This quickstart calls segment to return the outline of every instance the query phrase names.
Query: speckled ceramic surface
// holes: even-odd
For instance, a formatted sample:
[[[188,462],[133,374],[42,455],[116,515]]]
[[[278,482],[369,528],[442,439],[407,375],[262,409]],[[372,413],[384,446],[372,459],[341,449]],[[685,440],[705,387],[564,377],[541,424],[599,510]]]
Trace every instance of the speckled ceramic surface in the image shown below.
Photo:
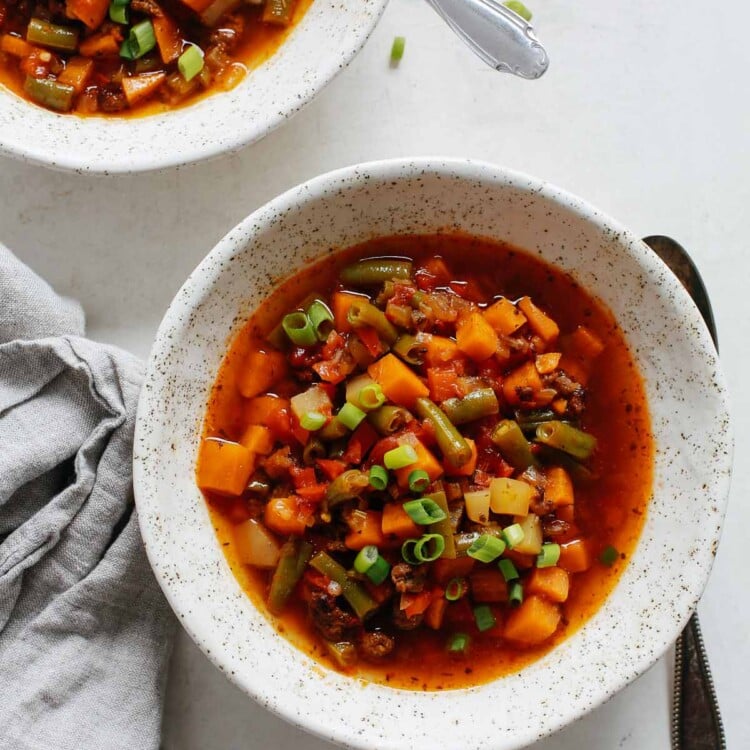
[[[315,0],[279,50],[267,61],[251,72],[239,86],[230,92],[214,94],[190,106],[159,115],[133,118],[80,117],[73,115],[60,115],[28,103],[0,85],[0,153],[54,168],[95,173],[132,173],[196,162],[236,150],[259,139],[300,110],[349,63],[365,42],[387,4],[387,0]]]
[[[218,667],[252,697],[293,723],[329,739],[357,748],[428,750],[463,747],[505,750],[521,747],[583,715],[647,669],[675,639],[704,588],[718,543],[730,479],[731,447],[727,394],[712,345],[696,309],[669,271],[640,240],[589,205],[548,184],[486,164],[436,159],[370,163],[324,175],[289,191],[249,217],[227,235],[194,272],[174,300],[160,328],[151,358],[138,416],[134,463],[136,496],[143,535],[152,566],[182,624]],[[580,631],[524,671],[477,688],[441,693],[418,693],[361,683],[322,668],[280,637],[240,590],[218,546],[203,499],[194,484],[194,465],[206,400],[228,342],[276,282],[322,254],[381,235],[435,231],[457,229],[512,242],[569,271],[613,310],[641,367],[649,401],[656,446],[655,485],[645,529],[635,555],[606,604]]]

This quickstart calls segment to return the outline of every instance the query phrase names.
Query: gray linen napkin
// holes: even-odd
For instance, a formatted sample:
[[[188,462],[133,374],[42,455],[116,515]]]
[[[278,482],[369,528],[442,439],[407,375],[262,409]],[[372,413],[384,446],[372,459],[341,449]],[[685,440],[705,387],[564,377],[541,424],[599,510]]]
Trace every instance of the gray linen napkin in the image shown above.
[[[131,456],[135,413],[143,365],[129,353],[83,339],[84,317],[79,304],[63,299],[0,244],[0,748],[10,750],[137,750],[158,748],[164,688],[175,621],[148,566],[132,501]]]

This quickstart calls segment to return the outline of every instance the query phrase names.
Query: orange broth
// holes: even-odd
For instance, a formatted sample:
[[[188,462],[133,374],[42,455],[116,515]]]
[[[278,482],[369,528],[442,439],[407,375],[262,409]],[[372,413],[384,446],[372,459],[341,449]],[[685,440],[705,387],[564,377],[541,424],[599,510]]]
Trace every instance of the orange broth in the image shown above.
[[[457,280],[477,282],[489,299],[500,294],[512,300],[528,295],[557,321],[563,334],[584,323],[606,344],[605,354],[598,358],[587,385],[588,401],[580,426],[599,440],[593,467],[600,476],[587,486],[576,485],[575,520],[592,542],[595,562],[588,571],[571,574],[570,596],[564,604],[561,624],[554,636],[540,646],[522,648],[491,636],[472,631],[472,651],[463,659],[447,654],[444,632],[424,629],[400,633],[398,651],[381,664],[362,662],[349,671],[352,676],[405,689],[440,690],[470,687],[515,672],[549,651],[573,633],[602,606],[635,549],[644,521],[652,487],[653,447],[643,383],[621,331],[611,313],[565,273],[523,251],[506,244],[454,234],[428,236],[402,236],[372,240],[314,263],[275,288],[231,343],[209,400],[203,435],[221,435],[236,441],[243,430],[243,400],[235,388],[236,376],[250,350],[259,347],[281,317],[311,292],[330,293],[341,268],[358,259],[378,256],[407,257],[417,262],[433,256],[443,256]],[[240,563],[232,529],[234,524],[245,520],[240,501],[206,493],[212,521],[230,567],[248,596],[288,639],[316,660],[338,671],[344,671],[330,660],[323,642],[307,619],[304,603],[291,599],[282,617],[272,617],[265,608],[268,574]],[[613,545],[621,555],[610,568],[597,560],[605,546]]]

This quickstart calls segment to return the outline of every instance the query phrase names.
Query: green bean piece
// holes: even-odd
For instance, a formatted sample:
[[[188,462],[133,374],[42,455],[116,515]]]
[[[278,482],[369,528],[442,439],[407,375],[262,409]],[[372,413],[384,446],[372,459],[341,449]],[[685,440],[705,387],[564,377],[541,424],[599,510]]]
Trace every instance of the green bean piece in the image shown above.
[[[444,412],[428,398],[421,397],[416,400],[415,407],[418,415],[423,419],[429,419],[432,423],[435,430],[437,443],[446,460],[456,468],[464,465],[471,457],[472,452],[469,445]]]
[[[72,108],[75,91],[72,86],[66,85],[50,79],[37,79],[31,76],[27,76],[24,85],[24,90],[32,100],[51,109],[62,112],[67,112]]]
[[[494,429],[491,435],[491,440],[498,448],[503,458],[514,468],[518,470],[524,470],[531,466],[536,464],[530,445],[517,422],[510,420],[501,420]]]
[[[372,327],[378,334],[383,339],[390,345],[394,344],[399,336],[398,330],[390,322],[382,311],[371,303],[364,299],[360,300],[358,299],[351,304],[347,316],[347,320],[353,327],[357,328],[367,326]]]
[[[373,411],[368,414],[368,420],[378,433],[386,436],[395,433],[406,425],[412,419],[412,415],[403,407],[386,404]]]
[[[304,447],[302,456],[303,462],[306,466],[310,466],[314,464],[315,460],[319,458],[325,458],[327,451],[322,441],[316,437],[311,437]]]
[[[310,565],[323,574],[340,585],[342,590],[342,594],[352,607],[359,618],[363,620],[377,608],[377,604],[362,586],[348,576],[346,569],[338,563],[326,553],[321,551],[314,555],[310,561]]]
[[[269,590],[268,601],[268,608],[271,613],[277,615],[282,612],[288,599],[304,572],[313,553],[313,548],[311,544],[298,538],[291,538],[282,546],[278,564],[273,574]]]
[[[444,539],[445,545],[441,557],[452,559],[456,558],[457,554],[454,541],[453,530],[451,523],[450,512],[445,492],[439,491],[425,496],[425,498],[432,500],[445,514],[445,518],[435,523],[431,524],[427,527],[429,532],[440,534]]]
[[[403,279],[407,280],[411,278],[413,264],[409,261],[403,261],[379,258],[363,260],[343,269],[341,273],[341,278],[344,284],[359,286],[372,286],[396,279]]]
[[[326,647],[330,656],[340,668],[350,667],[356,663],[358,659],[358,653],[356,647],[353,643],[347,641],[337,642],[324,641]]]
[[[580,460],[587,460],[595,450],[597,442],[595,437],[569,424],[559,421],[550,421],[538,426],[536,432],[536,441],[562,451]]]
[[[64,52],[74,52],[78,46],[79,33],[77,29],[61,25],[51,23],[45,20],[37,18],[32,18],[28,25],[26,36],[28,42]]]
[[[393,346],[393,352],[406,362],[411,365],[417,366],[423,364],[427,350],[426,344],[417,336],[406,334],[401,335]]]
[[[566,470],[575,484],[583,484],[590,483],[599,478],[599,474],[595,471],[581,463],[568,454],[556,449],[543,444],[537,444],[537,455],[545,464],[559,466]]]
[[[463,398],[449,398],[440,405],[446,415],[454,425],[461,425],[499,412],[499,406],[497,398],[492,388],[480,388],[468,394]]]
[[[533,435],[539,425],[550,421],[557,420],[558,415],[550,409],[541,409],[529,411],[517,410],[515,413],[515,420],[524,433]]]
[[[324,500],[327,507],[329,509],[343,502],[354,499],[360,495],[363,490],[369,486],[369,478],[368,474],[357,469],[352,469],[345,471],[333,480],[328,486]]]
[[[453,535],[454,545],[456,553],[456,557],[463,557],[467,556],[468,550],[472,545],[481,535],[479,532],[466,532]]]
[[[322,429],[317,432],[317,437],[325,441],[333,441],[345,437],[350,433],[348,429],[335,415]]]

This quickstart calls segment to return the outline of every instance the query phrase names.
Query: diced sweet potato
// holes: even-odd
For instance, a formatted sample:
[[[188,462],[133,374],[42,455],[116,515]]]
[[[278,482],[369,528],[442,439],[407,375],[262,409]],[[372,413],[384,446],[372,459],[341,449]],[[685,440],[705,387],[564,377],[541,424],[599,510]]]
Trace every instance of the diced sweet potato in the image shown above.
[[[569,577],[567,572],[559,567],[550,567],[546,568],[535,568],[532,572],[527,581],[525,590],[527,594],[538,594],[553,602],[561,603],[567,600],[569,592]]]
[[[254,467],[253,455],[241,444],[215,438],[208,438],[202,441],[196,471],[198,486],[202,489],[226,495],[236,496],[241,494],[245,488]]]
[[[546,481],[544,493],[545,500],[549,502],[557,508],[574,504],[574,491],[572,481],[566,470],[561,467],[549,467],[546,471]]]
[[[557,605],[536,595],[532,595],[527,597],[519,607],[510,614],[505,624],[504,635],[506,639],[525,645],[538,645],[553,635],[557,628],[561,618],[561,612]]]
[[[584,539],[577,539],[561,545],[561,551],[558,566],[570,573],[582,572],[589,569],[592,563],[592,557],[588,542]]]

